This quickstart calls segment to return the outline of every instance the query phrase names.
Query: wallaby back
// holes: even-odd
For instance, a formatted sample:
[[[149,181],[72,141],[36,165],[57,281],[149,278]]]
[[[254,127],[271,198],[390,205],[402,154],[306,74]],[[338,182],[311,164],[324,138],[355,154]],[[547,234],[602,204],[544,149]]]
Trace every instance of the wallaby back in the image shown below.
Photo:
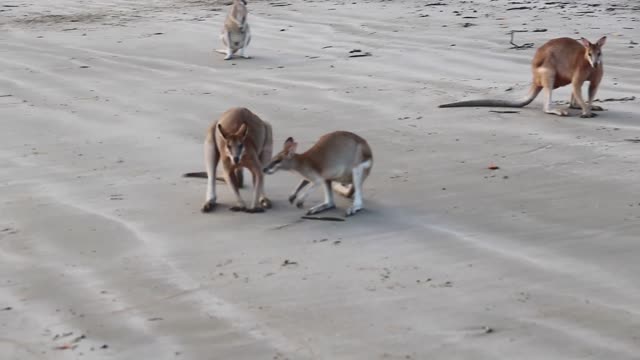
[[[323,136],[310,148],[300,156],[308,161],[311,166],[321,174],[337,172],[343,169],[350,171],[354,167],[368,160],[372,160],[372,153],[367,141],[354,133],[343,131],[336,131]]]

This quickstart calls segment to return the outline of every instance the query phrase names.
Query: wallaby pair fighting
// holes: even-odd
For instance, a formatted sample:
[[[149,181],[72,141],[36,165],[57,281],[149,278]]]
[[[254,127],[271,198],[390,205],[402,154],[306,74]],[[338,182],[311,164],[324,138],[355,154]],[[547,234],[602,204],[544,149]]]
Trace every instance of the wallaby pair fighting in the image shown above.
[[[541,90],[545,90],[545,100],[543,109],[545,113],[563,116],[569,115],[567,111],[552,107],[552,90],[570,84],[572,85],[572,94],[570,102],[570,108],[582,110],[581,117],[589,118],[597,115],[591,111],[602,111],[602,107],[592,105],[603,75],[602,48],[606,41],[606,37],[602,37],[594,44],[582,37],[580,41],[564,37],[550,40],[537,50],[532,62],[533,81],[529,92],[526,98],[520,101],[488,100],[473,100],[440,105],[441,108],[454,107],[524,107],[534,100]],[[582,94],[582,85],[589,80],[588,101],[584,101]]]
[[[273,143],[271,125],[246,108],[233,108],[228,110],[208,129],[204,145],[206,173],[186,173],[186,177],[207,177],[206,199],[201,211],[210,213],[216,205],[216,174],[218,162],[222,160],[224,179],[238,200],[236,206],[231,207],[231,211],[262,212],[271,206],[271,202],[264,193],[264,178],[263,173],[272,174],[279,170],[292,170],[301,175],[303,179],[289,197],[289,202],[301,208],[307,195],[318,186],[323,186],[325,201],[307,211],[308,215],[316,214],[334,208],[333,190],[346,197],[353,197],[353,204],[346,212],[346,216],[351,216],[363,209],[363,184],[369,174],[373,164],[372,152],[366,140],[351,132],[337,131],[322,136],[309,150],[300,154],[296,153],[297,143],[290,137],[285,141],[283,150],[271,159]],[[247,168],[253,176],[253,198],[251,206],[247,208],[238,190],[242,185],[242,168]]]

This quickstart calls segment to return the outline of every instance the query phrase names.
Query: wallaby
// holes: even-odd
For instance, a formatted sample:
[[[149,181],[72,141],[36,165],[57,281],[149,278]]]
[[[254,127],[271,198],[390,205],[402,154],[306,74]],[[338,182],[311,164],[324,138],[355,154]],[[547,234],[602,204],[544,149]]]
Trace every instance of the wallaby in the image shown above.
[[[240,51],[240,55],[244,58],[250,58],[245,55],[245,51],[251,40],[250,28],[247,19],[248,13],[246,0],[234,0],[229,12],[225,20],[220,37],[227,49],[217,51],[226,54],[224,60],[230,60],[235,53]]]
[[[246,108],[232,108],[223,113],[219,120],[208,128],[204,145],[204,151],[207,180],[206,198],[201,212],[210,212],[216,207],[216,170],[222,154],[223,175],[225,182],[229,185],[237,200],[237,206],[230,207],[232,211],[244,211],[252,213],[264,212],[264,209],[271,208],[271,201],[264,195],[264,178],[262,170],[263,166],[268,163],[272,155],[272,130],[271,125]],[[247,208],[239,193],[238,189],[242,184],[242,168],[246,168],[253,174],[253,199],[250,208]],[[201,177],[201,173],[186,173],[185,177]]]
[[[607,40],[604,36],[594,44],[583,38],[578,41],[574,39],[564,37],[550,40],[537,50],[532,63],[533,80],[528,96],[520,101],[488,100],[472,100],[440,105],[441,108],[456,107],[524,107],[533,101],[543,88],[545,92],[544,112],[562,116],[569,115],[566,110],[552,108],[552,90],[569,84],[573,86],[570,104],[570,108],[582,109],[582,117],[587,118],[597,116],[592,111],[602,111],[602,107],[591,105],[594,99],[603,75],[602,48]],[[589,80],[588,99],[586,103],[582,96],[582,84]]]
[[[364,181],[368,176],[373,164],[372,152],[366,140],[353,133],[344,131],[338,131],[324,135],[308,150],[300,155],[296,153],[297,143],[290,137],[285,141],[283,150],[274,157],[264,169],[265,173],[272,174],[279,170],[292,170],[298,173],[304,178],[290,195],[289,202],[301,208],[307,195],[317,186],[322,185],[324,190],[325,202],[309,209],[307,215],[315,214],[335,208],[332,187],[332,182],[337,182],[333,188],[340,194],[346,197],[354,197],[353,204],[346,212],[346,216],[351,216],[363,209],[363,198],[362,189]]]

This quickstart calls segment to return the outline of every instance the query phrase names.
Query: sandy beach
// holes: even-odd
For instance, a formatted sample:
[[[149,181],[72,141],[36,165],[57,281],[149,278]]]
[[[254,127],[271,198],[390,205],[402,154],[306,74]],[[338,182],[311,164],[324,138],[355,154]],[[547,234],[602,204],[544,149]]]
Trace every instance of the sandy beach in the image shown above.
[[[228,5],[214,0],[55,0],[5,0],[0,7],[0,350],[1,359],[208,359],[325,360],[640,359],[640,7],[636,2],[518,1],[248,1],[253,39],[247,53],[253,58],[224,61],[218,36]],[[351,130],[368,140],[376,163],[364,188],[366,210],[341,222],[301,220],[304,212],[286,202],[299,177],[282,171],[266,178],[266,190],[275,207],[263,214],[232,213],[233,194],[219,182],[217,211],[202,215],[206,181],[180,177],[184,172],[204,170],[202,147],[205,130],[223,111],[234,106],[246,106],[273,125],[275,150],[291,135],[306,149],[325,132]],[[530,62],[536,48],[553,37],[585,37],[592,41],[608,36],[604,51],[605,75],[597,97],[606,111],[591,119],[543,114],[541,97],[515,113],[495,113],[493,108],[438,109],[437,105],[458,100],[491,97],[517,100],[527,92],[531,78]],[[341,218],[351,201],[337,197],[338,208],[325,214]],[[553,100],[567,104],[570,88],[555,90]],[[514,29],[516,45],[533,44],[522,49],[511,48],[509,32]],[[324,199],[318,190],[306,200],[309,206]]]

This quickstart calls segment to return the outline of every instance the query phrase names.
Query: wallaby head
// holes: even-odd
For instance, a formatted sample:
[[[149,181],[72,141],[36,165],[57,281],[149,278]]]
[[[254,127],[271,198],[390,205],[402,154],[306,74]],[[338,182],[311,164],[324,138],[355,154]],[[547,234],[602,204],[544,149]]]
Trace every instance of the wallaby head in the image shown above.
[[[606,36],[602,36],[595,44],[584,38],[581,38],[580,40],[586,50],[585,53],[585,58],[593,68],[597,67],[601,63],[602,59],[602,48],[606,41]]]
[[[291,136],[284,143],[283,150],[274,156],[267,166],[265,167],[263,171],[268,174],[272,174],[279,170],[291,170],[294,165],[294,157],[296,149],[298,144],[294,140]]]
[[[236,133],[230,134],[225,131],[219,123],[217,127],[220,134],[225,141],[224,154],[222,154],[229,158],[233,164],[238,164],[240,161],[245,150],[245,140],[248,134],[248,128],[246,124],[242,124]]]

